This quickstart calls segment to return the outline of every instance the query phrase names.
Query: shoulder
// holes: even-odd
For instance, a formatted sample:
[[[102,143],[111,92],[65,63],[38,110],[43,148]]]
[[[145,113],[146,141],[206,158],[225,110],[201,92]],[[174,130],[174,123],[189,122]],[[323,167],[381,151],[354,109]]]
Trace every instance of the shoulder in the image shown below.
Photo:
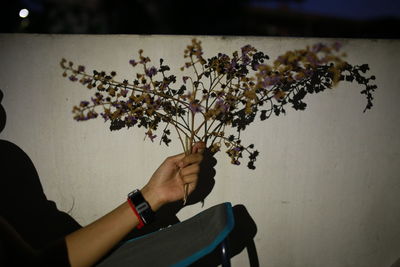
[[[9,141],[0,139],[0,146],[1,150],[0,150],[2,154],[4,154],[8,152],[17,151],[24,153],[23,150],[13,143]]]
[[[0,164],[4,166],[8,162],[13,162],[15,163],[23,161],[23,162],[27,161],[31,161],[30,160],[28,156],[20,147],[9,141],[5,140],[0,140]]]

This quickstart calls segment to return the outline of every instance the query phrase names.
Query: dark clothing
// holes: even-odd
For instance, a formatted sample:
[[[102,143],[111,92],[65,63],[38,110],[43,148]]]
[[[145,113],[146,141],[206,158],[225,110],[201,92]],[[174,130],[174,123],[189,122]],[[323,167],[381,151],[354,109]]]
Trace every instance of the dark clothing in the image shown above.
[[[3,256],[9,262],[16,260],[20,261],[25,259],[20,255],[24,255],[28,258],[31,257],[32,261],[51,262],[53,266],[69,266],[67,250],[64,237],[68,234],[82,227],[68,214],[58,210],[54,202],[47,200],[42,187],[36,170],[30,158],[17,146],[7,141],[0,140],[0,219],[1,249]],[[10,259],[9,255],[15,257]]]
[[[13,266],[17,267],[24,266],[70,266],[69,262],[65,240],[61,238],[41,249],[33,249],[28,243],[24,241],[14,228],[5,221],[3,217],[0,217],[0,266],[4,266],[6,267]]]

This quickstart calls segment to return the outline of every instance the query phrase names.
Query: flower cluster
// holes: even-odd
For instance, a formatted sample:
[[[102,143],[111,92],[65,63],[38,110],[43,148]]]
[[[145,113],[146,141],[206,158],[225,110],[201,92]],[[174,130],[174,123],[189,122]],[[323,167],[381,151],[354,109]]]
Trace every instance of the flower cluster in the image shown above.
[[[304,100],[306,95],[321,92],[336,85],[341,81],[356,82],[364,86],[361,92],[368,100],[364,111],[372,107],[372,94],[377,87],[370,83],[374,76],[367,77],[363,76],[369,68],[367,64],[355,67],[343,60],[344,54],[338,55],[341,47],[340,42],[329,45],[319,43],[301,50],[288,51],[269,64],[267,55],[250,45],[245,46],[229,55],[221,53],[206,59],[200,41],[193,39],[184,51],[185,64],[180,68],[182,72],[190,69],[192,76],[183,75],[181,79],[170,73],[170,68],[161,58],[157,66],[139,49],[139,58],[129,60],[129,64],[135,68],[141,67],[133,80],[117,80],[115,70],[108,73],[101,71],[87,72],[84,66],[76,66],[70,61],[62,59],[63,76],[74,82],[78,82],[90,89],[96,90],[90,101],[81,101],[73,110],[75,120],[83,121],[100,117],[110,122],[110,130],[117,130],[136,126],[146,128],[145,135],[152,141],[158,139],[168,146],[170,142],[171,129],[175,131],[185,151],[190,151],[191,144],[198,141],[206,142],[207,146],[214,153],[223,148],[231,159],[232,164],[239,165],[244,154],[248,155],[248,168],[255,169],[254,163],[259,153],[252,144],[244,145],[241,139],[241,132],[254,121],[257,116],[263,121],[275,115],[285,114],[287,103],[296,110],[304,110],[307,106]]]

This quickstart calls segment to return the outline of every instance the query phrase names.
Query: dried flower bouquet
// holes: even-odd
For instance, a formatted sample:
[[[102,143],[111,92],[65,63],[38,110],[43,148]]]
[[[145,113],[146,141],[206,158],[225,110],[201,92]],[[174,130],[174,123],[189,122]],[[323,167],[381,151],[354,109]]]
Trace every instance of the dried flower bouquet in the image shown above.
[[[73,107],[74,120],[83,121],[100,117],[110,122],[110,130],[118,130],[125,127],[142,127],[146,129],[145,134],[152,142],[157,138],[167,146],[170,142],[171,130],[176,132],[184,151],[191,151],[191,145],[197,141],[204,141],[212,152],[216,152],[224,148],[232,163],[238,166],[245,153],[248,157],[247,167],[252,169],[259,153],[253,144],[245,145],[242,141],[242,132],[258,117],[263,121],[274,115],[286,114],[285,106],[290,106],[296,110],[304,110],[307,105],[304,101],[306,95],[321,92],[336,85],[342,81],[355,82],[362,85],[361,94],[366,95],[367,103],[364,111],[372,107],[373,93],[377,86],[370,83],[376,77],[364,75],[370,69],[367,64],[353,66],[343,60],[344,54],[339,54],[342,45],[338,42],[328,45],[319,43],[300,50],[288,51],[269,64],[267,55],[250,45],[245,46],[229,55],[222,53],[205,59],[200,41],[193,39],[184,51],[185,64],[180,69],[188,74],[179,80],[161,58],[157,67],[140,49],[138,59],[130,59],[129,64],[137,69],[135,80],[118,80],[115,70],[110,72],[99,71],[87,72],[83,65],[74,66],[73,62],[62,59],[63,76],[74,82],[78,82],[95,92],[91,99]]]

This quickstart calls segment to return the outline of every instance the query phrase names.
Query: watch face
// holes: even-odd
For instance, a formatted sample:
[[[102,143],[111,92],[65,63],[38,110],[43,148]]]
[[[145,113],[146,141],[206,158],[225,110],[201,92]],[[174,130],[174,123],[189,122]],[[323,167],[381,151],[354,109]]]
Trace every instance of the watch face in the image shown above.
[[[137,189],[135,189],[135,190],[129,193],[128,196],[129,197],[131,198],[133,196],[141,192]]]

